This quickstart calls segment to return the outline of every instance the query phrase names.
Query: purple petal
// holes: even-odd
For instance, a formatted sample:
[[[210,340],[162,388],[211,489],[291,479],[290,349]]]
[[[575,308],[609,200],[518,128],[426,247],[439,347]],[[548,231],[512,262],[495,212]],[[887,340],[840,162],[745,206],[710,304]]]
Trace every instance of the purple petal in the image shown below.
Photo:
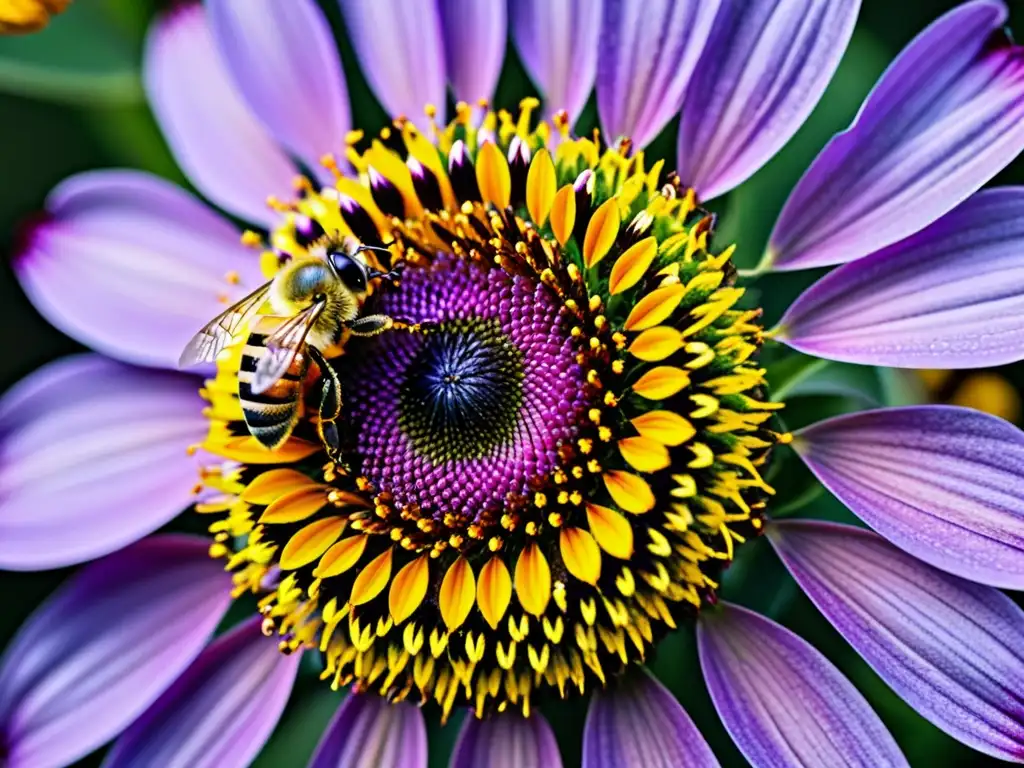
[[[173,535],[152,537],[84,568],[59,588],[23,625],[0,660],[0,742],[6,750],[7,768],[40,768],[70,764],[115,736],[149,706],[196,657],[231,602],[231,578],[207,553],[209,542],[203,538]]]
[[[607,0],[602,18],[600,44],[601,55],[597,67],[597,105],[606,141],[614,145],[619,137],[629,136],[637,147],[645,147],[679,111],[690,77],[705,46],[719,7],[718,0]]]
[[[138,364],[174,368],[182,349],[195,332],[225,308],[227,301],[238,299],[263,283],[257,254],[241,245],[236,228],[193,197],[165,180],[138,171],[94,171],[71,177],[56,188],[47,199],[46,214],[28,232],[13,266],[27,294],[43,315],[65,333],[110,356]]]
[[[678,171],[683,181],[695,188],[703,200],[714,198],[739,185],[768,161],[792,137],[816,105],[836,69],[850,39],[861,0],[725,0],[683,101],[678,150]]]
[[[249,106],[276,139],[311,169],[320,169],[320,158],[329,153],[344,153],[346,135],[351,127],[347,91],[337,50],[326,18],[313,0],[290,0],[287,4],[275,0],[214,0],[207,3],[210,23],[217,45],[234,80]],[[331,175],[324,169],[325,181],[329,181]]]
[[[548,115],[564,109],[570,117],[570,125],[576,122],[586,103],[596,75],[602,8],[602,0],[518,0],[509,6],[513,38],[528,73],[540,92]]]
[[[507,16],[505,3],[498,0],[487,2],[476,0],[439,0],[442,22],[448,78],[456,99],[473,105],[481,99],[491,100],[504,60],[507,33]]]
[[[386,111],[395,116],[403,115],[424,129],[429,124],[423,109],[429,104],[436,108],[439,122],[445,121],[446,105],[446,79],[444,39],[442,35],[441,14],[436,0],[340,0],[348,32],[365,77]]]
[[[799,431],[794,446],[810,469],[853,512],[894,544],[936,567],[978,582],[1014,589],[1024,589],[1024,433],[1002,419],[969,409],[949,406],[914,406],[874,410],[829,419]]]
[[[768,526],[769,538],[798,583],[826,617],[899,696],[938,727],[973,748],[1005,760],[1024,760],[1024,613],[1009,598],[993,588],[972,583],[927,566],[895,548],[870,531],[837,524],[808,521],[789,521]]]
[[[905,759],[888,731],[856,688],[816,649],[794,633],[768,619],[738,606],[724,603],[724,611],[702,612],[698,627],[698,647],[703,674],[717,712],[742,753],[753,765],[764,766],[907,766]]]
[[[391,703],[378,695],[350,693],[337,711],[318,746],[308,768],[375,768],[380,765],[395,768],[427,768],[427,738],[425,721],[420,708],[408,702]]]
[[[292,183],[297,173],[292,163],[272,140],[241,98],[216,47],[203,6],[198,3],[181,3],[163,15],[153,26],[147,40],[144,61],[144,81],[151,105],[164,134],[180,165],[198,189],[212,201],[242,218],[269,227],[276,223],[278,215],[265,204],[270,194],[287,200],[293,196]]]
[[[831,140],[802,178],[788,200],[770,238],[769,256],[776,269],[797,269],[852,261],[919,231],[967,198],[1010,162],[1024,147],[1024,48],[1011,45],[1002,30],[1008,14],[1001,0],[974,0],[946,14],[913,40],[879,80],[850,129]]]
[[[190,504],[198,476],[196,460],[188,455],[188,447],[203,440],[207,428],[198,391],[199,379],[130,368],[94,355],[83,355],[54,362],[31,375],[0,400],[0,569],[35,570],[66,566],[101,556],[139,539],[169,521]]]
[[[192,768],[246,768],[256,756],[274,729],[287,702],[297,673],[301,653],[286,655],[279,652],[277,639],[264,637],[260,628],[262,618],[255,616],[212,643],[178,679],[117,741],[104,762],[104,768],[118,768],[132,766],[188,766]]]
[[[950,369],[995,366],[1024,358],[1024,187],[983,190],[916,235],[828,273],[793,303],[782,320],[776,337],[795,348],[819,357],[863,364],[902,367]]]
[[[527,719],[515,712],[505,712],[483,720],[467,714],[450,762],[450,768],[477,768],[482,765],[491,768],[532,768],[537,765],[546,768],[561,768],[562,762],[553,731],[543,716],[535,712]]]
[[[666,688],[645,671],[624,679],[618,687],[606,692],[596,692],[591,701],[584,730],[583,768],[672,768],[676,766],[691,768],[717,768],[719,764],[703,737],[683,708]]]

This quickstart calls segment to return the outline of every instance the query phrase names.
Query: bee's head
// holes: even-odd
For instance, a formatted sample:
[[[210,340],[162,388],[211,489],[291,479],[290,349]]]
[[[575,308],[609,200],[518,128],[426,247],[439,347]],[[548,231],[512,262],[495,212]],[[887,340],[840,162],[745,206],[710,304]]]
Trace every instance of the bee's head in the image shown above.
[[[347,288],[355,293],[364,293],[367,289],[369,277],[368,269],[355,254],[349,254],[341,249],[331,249],[327,254],[327,260],[341,281]]]

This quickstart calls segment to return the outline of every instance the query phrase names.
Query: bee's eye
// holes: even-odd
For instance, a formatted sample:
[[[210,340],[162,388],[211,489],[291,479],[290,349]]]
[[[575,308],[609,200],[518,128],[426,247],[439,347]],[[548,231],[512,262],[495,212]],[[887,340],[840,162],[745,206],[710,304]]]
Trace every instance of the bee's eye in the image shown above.
[[[366,287],[366,272],[364,267],[351,256],[341,251],[331,251],[328,256],[329,261],[343,283],[353,291],[363,291]]]

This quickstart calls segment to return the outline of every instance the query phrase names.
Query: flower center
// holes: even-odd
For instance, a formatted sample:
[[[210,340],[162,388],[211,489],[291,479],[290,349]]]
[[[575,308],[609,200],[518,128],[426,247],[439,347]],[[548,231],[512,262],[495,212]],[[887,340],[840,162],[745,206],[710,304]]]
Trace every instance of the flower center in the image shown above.
[[[407,371],[401,391],[399,426],[401,433],[409,439],[416,455],[425,457],[433,467],[452,460],[495,459],[498,452],[511,444],[519,430],[519,410],[522,403],[523,362],[521,353],[497,323],[476,320],[448,322],[441,326],[437,334],[426,341]]]
[[[573,437],[583,401],[583,371],[575,360],[577,343],[570,337],[568,315],[551,290],[531,279],[442,255],[430,268],[409,268],[400,287],[381,298],[380,311],[416,322],[433,322],[437,330],[426,334],[387,334],[352,347],[359,362],[346,369],[345,383],[362,471],[375,487],[392,495],[399,506],[425,511],[438,519],[450,514],[481,523],[503,507],[508,496],[526,494],[529,482],[551,471],[557,463],[556,446]]]
[[[662,636],[711,600],[737,545],[760,532],[768,486],[760,476],[774,445],[784,439],[769,426],[778,404],[763,401],[764,372],[754,362],[762,340],[758,309],[741,309],[729,252],[711,250],[713,219],[671,175],[659,186],[660,164],[648,171],[641,156],[569,136],[565,121],[530,129],[529,101],[519,119],[489,112],[477,127],[467,106],[432,142],[401,120],[363,151],[348,152],[359,179],[337,174],[336,187],[319,190],[302,181],[299,201],[277,204],[284,221],[268,240],[248,232],[245,241],[261,247],[268,279],[287,273],[292,259],[326,258],[344,241],[379,249],[353,252],[376,277],[359,300],[359,313],[383,330],[367,338],[351,335],[348,325],[320,336],[341,340],[290,373],[299,402],[285,440],[268,451],[248,430],[250,402],[238,370],[257,356],[267,318],[240,332],[205,389],[212,426],[204,448],[224,461],[205,470],[200,512],[215,513],[213,555],[227,557],[238,591],[258,593],[267,632],[280,634],[282,649],[319,648],[331,683],[440,705],[445,715],[457,704],[471,705],[479,715],[513,706],[528,712],[534,696],[580,694],[641,661]],[[331,369],[337,371],[342,407],[330,395]]]

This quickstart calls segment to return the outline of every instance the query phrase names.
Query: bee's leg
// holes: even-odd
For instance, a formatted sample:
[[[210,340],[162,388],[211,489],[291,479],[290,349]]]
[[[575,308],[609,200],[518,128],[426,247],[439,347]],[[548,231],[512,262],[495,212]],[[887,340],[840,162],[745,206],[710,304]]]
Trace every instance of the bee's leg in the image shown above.
[[[381,314],[374,314],[360,317],[348,323],[347,326],[353,336],[364,337],[375,336],[388,330],[393,326],[394,321],[391,317]]]
[[[317,365],[320,370],[321,390],[321,398],[319,408],[319,415],[322,420],[334,421],[340,416],[342,405],[340,380],[334,368],[317,348],[310,345],[306,348],[309,356]]]
[[[435,329],[437,324],[431,321],[415,322],[405,319],[400,319],[381,314],[363,316],[352,321],[347,325],[352,335],[364,337],[374,336],[389,330],[402,330],[412,332],[427,332]]]
[[[318,412],[317,431],[329,459],[348,469],[342,458],[342,446],[341,435],[337,421],[341,415],[342,401],[340,381],[335,370],[317,349],[310,345],[309,350],[310,356],[317,364],[321,371],[321,393]]]

